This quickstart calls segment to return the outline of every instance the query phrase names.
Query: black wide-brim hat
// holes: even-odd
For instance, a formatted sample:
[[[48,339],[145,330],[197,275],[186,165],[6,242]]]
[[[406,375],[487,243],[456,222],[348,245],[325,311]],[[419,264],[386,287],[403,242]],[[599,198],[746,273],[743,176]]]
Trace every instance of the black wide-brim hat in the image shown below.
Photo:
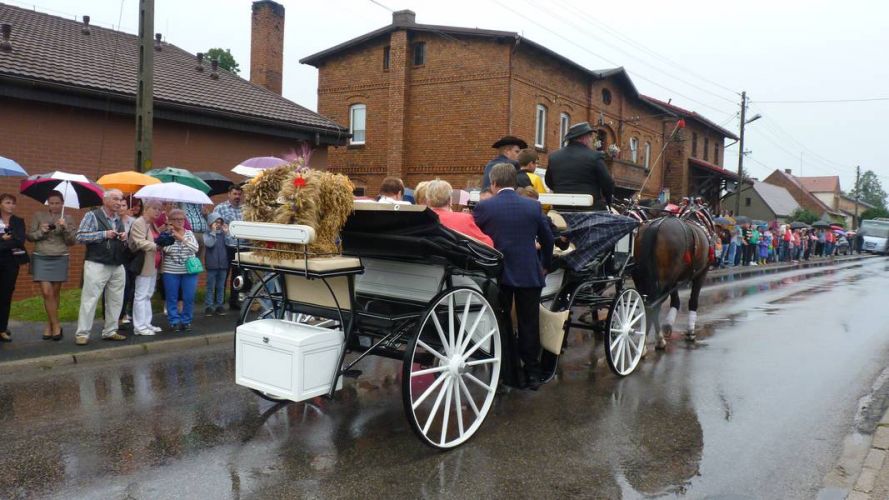
[[[492,148],[498,149],[504,146],[515,145],[522,149],[524,149],[528,147],[527,143],[521,139],[514,136],[508,135],[503,137],[493,144]]]
[[[590,126],[589,122],[580,122],[570,127],[567,132],[565,136],[564,140],[568,141],[595,132],[595,130]]]

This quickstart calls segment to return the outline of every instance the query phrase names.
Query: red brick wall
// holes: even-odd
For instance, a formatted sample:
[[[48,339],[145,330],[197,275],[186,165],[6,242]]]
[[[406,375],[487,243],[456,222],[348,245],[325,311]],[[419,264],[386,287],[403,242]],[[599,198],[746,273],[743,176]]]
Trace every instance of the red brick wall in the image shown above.
[[[66,107],[0,98],[0,107],[6,116],[15,117],[15,126],[6,127],[0,137],[0,153],[16,160],[31,174],[46,173],[56,170],[82,174],[94,181],[103,174],[132,169],[134,152],[134,122],[132,118]],[[235,180],[244,180],[229,170],[247,157],[271,155],[285,155],[300,145],[296,142],[284,139],[156,120],[154,131],[154,166],[177,166],[197,171],[217,171]],[[72,262],[67,287],[79,286],[81,279],[83,245],[75,245],[72,249]],[[38,294],[24,266],[16,287],[15,300]],[[17,212],[29,224],[33,213],[44,206],[19,194]],[[17,194],[21,178],[0,177],[0,191]],[[312,160],[313,165],[323,167],[328,153],[318,149]],[[65,209],[79,222],[84,211]],[[213,201],[224,201],[223,195]]]

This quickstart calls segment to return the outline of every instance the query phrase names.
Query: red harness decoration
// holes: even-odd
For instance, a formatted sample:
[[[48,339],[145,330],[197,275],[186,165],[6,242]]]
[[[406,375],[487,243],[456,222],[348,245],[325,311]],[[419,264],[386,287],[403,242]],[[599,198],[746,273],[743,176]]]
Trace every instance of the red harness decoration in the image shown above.
[[[691,264],[692,260],[692,255],[690,250],[688,250],[683,254],[683,259],[686,264]]]

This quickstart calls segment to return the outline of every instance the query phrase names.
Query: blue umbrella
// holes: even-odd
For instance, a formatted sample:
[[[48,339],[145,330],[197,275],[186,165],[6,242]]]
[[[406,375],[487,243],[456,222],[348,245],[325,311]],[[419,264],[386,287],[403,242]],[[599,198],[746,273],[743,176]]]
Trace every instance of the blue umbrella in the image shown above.
[[[0,176],[28,176],[27,172],[16,162],[10,159],[0,156]]]

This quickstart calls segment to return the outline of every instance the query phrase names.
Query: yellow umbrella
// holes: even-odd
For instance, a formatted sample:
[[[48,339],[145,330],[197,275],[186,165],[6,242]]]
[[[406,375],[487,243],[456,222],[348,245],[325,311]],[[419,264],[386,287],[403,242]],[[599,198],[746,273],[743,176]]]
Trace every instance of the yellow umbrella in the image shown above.
[[[153,177],[134,171],[123,171],[102,176],[96,183],[107,189],[118,189],[127,194],[132,194],[145,186],[160,183],[161,181]]]

